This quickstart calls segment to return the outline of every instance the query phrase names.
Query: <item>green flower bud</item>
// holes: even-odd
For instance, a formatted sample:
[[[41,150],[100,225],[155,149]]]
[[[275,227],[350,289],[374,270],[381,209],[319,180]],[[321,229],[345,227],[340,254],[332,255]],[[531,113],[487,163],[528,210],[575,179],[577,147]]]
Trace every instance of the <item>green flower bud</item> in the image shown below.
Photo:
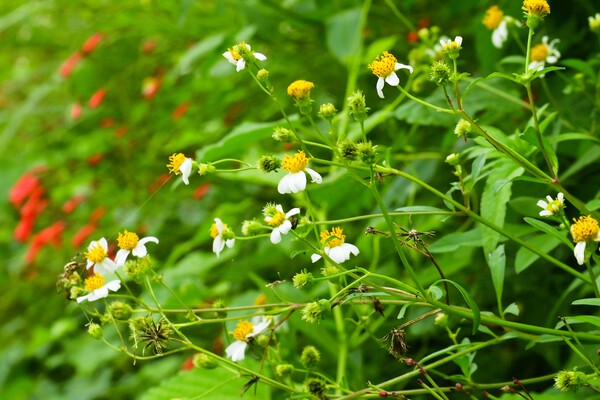
[[[153,262],[149,256],[144,256],[146,257],[133,259],[127,262],[124,267],[125,272],[133,279],[138,282],[142,281],[146,276],[151,274],[153,270]]]
[[[446,157],[445,162],[449,164],[450,165],[455,166],[459,164],[460,162],[460,158],[458,154],[454,153],[452,153]]]
[[[367,119],[367,113],[369,109],[366,105],[365,97],[362,92],[362,91],[358,90],[353,92],[351,96],[347,99],[350,111],[350,113],[354,118],[357,122],[361,122]]]
[[[340,272],[339,268],[333,265],[325,265],[321,270],[322,275],[325,277],[333,276],[338,274]]]
[[[322,299],[317,301],[307,304],[302,311],[302,320],[311,323],[319,323],[330,310],[330,303],[327,299]]]
[[[203,353],[199,353],[194,355],[193,359],[193,363],[194,367],[198,368],[213,369],[217,367],[218,365],[215,359]]]
[[[98,340],[102,338],[103,336],[103,330],[101,326],[95,323],[92,322],[88,324],[88,334],[93,337],[93,338]]]
[[[375,162],[376,151],[376,147],[370,142],[361,142],[357,144],[357,154],[359,159],[365,164],[370,165]]]
[[[314,278],[312,274],[305,269],[302,272],[295,274],[292,280],[293,284],[297,289],[301,289],[310,287],[313,283],[314,282]]]
[[[294,135],[292,131],[288,129],[281,127],[276,127],[273,132],[272,137],[274,140],[282,142],[292,142],[294,139]]]
[[[325,103],[327,104],[322,104],[318,113],[319,117],[327,121],[331,121],[335,116],[337,111],[334,105],[330,103]]]
[[[436,61],[431,65],[430,72],[430,79],[439,86],[444,85],[448,83],[451,75],[451,70],[448,64],[443,61]]]
[[[200,162],[198,172],[201,176],[213,173],[217,170],[216,169],[212,164],[208,163],[209,164],[201,163]]]
[[[555,380],[554,386],[562,392],[566,392],[571,390],[575,391],[584,386],[587,382],[586,375],[582,372],[574,370],[575,371],[561,371],[556,375]]]
[[[460,119],[455,127],[454,132],[458,137],[462,137],[466,139],[471,132],[472,130],[472,125],[467,121],[463,119]]]
[[[259,81],[266,81],[269,77],[269,71],[263,68],[258,71],[256,76]]]
[[[281,161],[279,158],[272,156],[263,156],[259,159],[258,163],[258,167],[261,171],[266,173],[273,172],[277,172],[280,167],[281,169]]]
[[[343,142],[338,145],[340,152],[345,159],[352,161],[357,159],[357,146],[355,143],[349,142]]]
[[[110,304],[107,311],[112,315],[114,319],[122,321],[127,320],[132,316],[132,310],[131,306],[126,303],[119,301],[115,301]]]
[[[212,308],[219,309],[225,308],[225,303],[222,299],[218,299],[213,303]],[[220,311],[216,311],[216,314],[218,318],[223,318],[227,317],[227,313],[228,312],[219,310]]]
[[[243,221],[241,229],[243,235],[248,236],[255,236],[261,234],[263,230],[261,223],[253,219],[254,220],[247,220]]]
[[[294,366],[290,364],[280,364],[276,366],[275,371],[278,377],[283,378],[284,378],[292,374],[294,370]]]
[[[319,351],[313,346],[307,346],[302,350],[300,361],[302,365],[306,368],[313,368],[319,363],[321,359],[321,355]]]
[[[327,387],[326,383],[323,379],[319,378],[310,378],[305,381],[305,385],[308,392],[314,396],[319,399],[324,399],[324,393]]]
[[[444,313],[438,313],[435,318],[434,323],[437,326],[444,328],[448,326],[448,315]]]

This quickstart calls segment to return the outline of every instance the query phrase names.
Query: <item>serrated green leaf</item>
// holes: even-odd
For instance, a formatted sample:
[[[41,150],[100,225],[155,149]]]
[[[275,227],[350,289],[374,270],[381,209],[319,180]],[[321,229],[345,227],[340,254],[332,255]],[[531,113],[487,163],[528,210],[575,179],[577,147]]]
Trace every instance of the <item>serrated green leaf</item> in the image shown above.
[[[480,324],[481,317],[479,308],[469,293],[459,284],[451,280],[447,279],[439,279],[430,286],[436,285],[441,282],[447,282],[451,284],[458,290],[470,309],[473,313],[473,319],[472,334],[476,333]]]
[[[527,223],[533,226],[541,231],[553,236],[568,246],[572,249],[574,248],[573,244],[565,237],[565,235],[560,233],[557,229],[550,225],[542,221],[529,217],[525,217],[524,220]]]

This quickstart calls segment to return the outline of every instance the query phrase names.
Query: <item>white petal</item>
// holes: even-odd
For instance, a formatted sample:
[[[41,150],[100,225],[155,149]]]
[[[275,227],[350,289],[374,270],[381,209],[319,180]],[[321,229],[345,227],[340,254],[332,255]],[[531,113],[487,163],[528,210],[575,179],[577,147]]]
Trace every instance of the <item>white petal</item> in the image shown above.
[[[321,175],[312,169],[310,168],[305,168],[305,170],[311,177],[311,182],[317,183],[318,184],[322,183],[322,179]]]
[[[232,359],[233,362],[239,361],[244,359],[245,355],[245,350],[248,344],[244,341],[240,341],[236,340],[236,341],[229,345],[226,349],[226,356]]]
[[[292,209],[285,214],[285,217],[288,218],[294,215],[296,215],[300,213],[300,209],[296,207]]]
[[[224,225],[222,221],[218,218],[214,218],[214,220],[215,226],[219,235],[221,235],[223,231]]]
[[[225,242],[225,243],[228,248],[232,248],[234,246],[235,240],[236,239],[227,239]]]
[[[492,36],[492,41],[495,47],[498,48],[502,48],[504,43],[508,37],[508,33],[507,24],[506,20],[503,20],[497,28],[493,31]]]
[[[547,202],[543,200],[539,200],[536,204],[538,206],[544,209],[548,206],[548,203]]]
[[[289,220],[285,220],[280,226],[276,228],[281,234],[287,234],[290,230],[292,226],[291,222]]]
[[[383,78],[380,77],[377,82],[376,87],[377,92],[380,98],[384,98],[383,92],[382,90],[384,86],[385,82]]]
[[[255,52],[253,54],[258,60],[263,61],[267,59],[267,57],[261,53]]]
[[[108,288],[105,286],[102,287],[97,289],[92,292],[88,297],[88,301],[92,302],[102,298],[106,298],[108,295]]]
[[[349,243],[345,243],[341,246],[344,247],[351,253],[356,256],[357,255],[360,253],[359,248],[354,245]]]
[[[284,194],[291,193],[291,190],[289,186],[289,181],[292,174],[288,172],[288,174],[281,178],[281,179],[278,185],[278,191],[280,194]]]
[[[271,321],[270,319],[264,318],[263,319],[261,323],[255,324],[253,328],[253,332],[247,335],[246,337],[252,337],[257,335],[261,333],[270,325]]]
[[[329,250],[328,255],[331,259],[337,263],[342,263],[347,260],[348,260],[350,255],[349,251],[345,248],[341,246],[337,246]]]
[[[576,258],[579,265],[583,265],[584,264],[585,252],[586,243],[587,242],[583,241],[582,242],[578,242],[575,246],[574,251],[575,258]]]
[[[559,203],[564,203],[564,194],[561,192],[560,191],[557,195],[557,199],[561,202]]]
[[[458,45],[460,47],[462,44],[463,38],[460,36],[456,36],[454,40]]]
[[[557,62],[559,58],[553,55],[549,55],[546,59],[546,62],[552,64]]]
[[[220,253],[221,253],[225,246],[225,242],[220,234],[213,240],[213,251],[219,258]]]
[[[396,63],[395,66],[395,70],[402,69],[406,69],[410,71],[411,74],[414,71],[412,66],[404,64]]]
[[[399,78],[395,72],[393,72],[385,78],[385,82],[389,84],[391,86],[396,86],[398,85],[400,81]]]
[[[115,257],[115,263],[119,266],[120,266],[124,265],[127,258],[130,252],[129,250],[123,249],[119,249]]]
[[[118,266],[114,261],[107,257],[105,259],[100,262],[95,264],[94,269],[94,271],[104,276],[110,273],[113,273],[118,267]]]
[[[539,215],[542,216],[549,216],[553,215],[553,212],[548,210],[543,210],[539,212]]]
[[[322,256],[318,254],[313,254],[312,253],[311,258],[312,263],[314,263],[322,258]]]
[[[185,184],[188,186],[189,182],[188,178],[191,172],[192,168],[192,161],[190,158],[186,158],[182,164],[180,165],[179,169],[182,175],[182,179]]]
[[[277,244],[281,242],[282,238],[281,239],[281,234],[278,228],[274,228],[270,235],[270,239],[273,244]]]
[[[306,187],[306,175],[301,171],[299,172],[290,174],[288,178],[288,184],[289,190],[293,193],[297,193],[304,190]]]
[[[83,302],[83,301],[88,299],[90,297],[92,293],[88,294],[83,296],[81,296],[76,299],[77,303],[79,303]]]
[[[245,60],[242,58],[241,58],[237,61],[236,68],[237,73],[245,68]]]
[[[121,281],[117,279],[118,280],[113,280],[105,284],[104,287],[114,292],[118,291],[120,289],[121,285]]]
[[[155,243],[159,243],[159,240],[155,237],[146,237],[139,240],[137,246],[132,250],[132,254],[137,257],[142,258],[140,257],[145,257],[147,254],[147,250],[145,246],[146,243],[151,242]]]

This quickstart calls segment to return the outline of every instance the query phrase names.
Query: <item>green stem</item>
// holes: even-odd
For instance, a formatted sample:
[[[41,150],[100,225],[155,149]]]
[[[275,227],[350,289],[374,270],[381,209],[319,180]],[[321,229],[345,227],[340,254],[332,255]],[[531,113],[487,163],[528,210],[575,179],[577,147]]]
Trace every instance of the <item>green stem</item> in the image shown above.
[[[422,105],[435,110],[439,112],[442,112],[450,114],[455,114],[455,111],[453,110],[440,107],[434,105],[418,98],[412,95],[405,90],[402,86],[398,85],[397,87],[405,96],[418,103]]]
[[[591,284],[593,288],[596,297],[600,299],[600,291],[598,287],[597,280],[597,279],[590,262],[588,258],[585,263],[591,280]]]
[[[336,340],[338,345],[337,350],[337,361],[336,382],[339,387],[341,387],[346,377],[347,360],[348,352],[348,339],[341,307],[335,307],[332,311],[333,313],[337,335]],[[330,294],[333,298],[336,294],[334,285],[330,283],[329,288]],[[341,394],[340,388],[336,389],[336,394],[339,395]]]
[[[557,176],[553,168],[546,150],[543,141],[541,133],[534,100],[531,88],[530,82],[528,82],[524,85],[527,92],[528,97],[533,120],[534,124],[534,128],[538,142],[540,150],[543,156],[548,168],[548,170],[552,176],[554,181],[558,180]]]
[[[528,35],[526,52],[526,56],[524,69],[524,73],[528,75],[530,61],[532,40],[534,32],[533,29],[529,28]]]

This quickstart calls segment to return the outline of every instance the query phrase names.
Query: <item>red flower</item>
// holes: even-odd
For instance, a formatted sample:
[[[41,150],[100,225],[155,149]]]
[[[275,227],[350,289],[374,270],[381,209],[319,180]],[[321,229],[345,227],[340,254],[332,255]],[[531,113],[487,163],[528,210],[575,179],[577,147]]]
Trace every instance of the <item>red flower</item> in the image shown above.
[[[19,179],[11,188],[9,194],[9,199],[11,203],[16,207],[20,206],[23,202],[36,188],[40,187],[40,183],[39,179],[26,171]]]
[[[86,224],[75,233],[71,240],[71,244],[74,248],[78,248],[82,247],[92,233],[96,230],[96,225],[92,224]]]
[[[71,74],[75,67],[79,64],[82,59],[82,55],[80,52],[76,52],[71,55],[66,61],[64,61],[60,68],[59,72],[62,77],[64,78],[68,78]]]
[[[187,112],[189,107],[189,103],[187,102],[182,102],[174,109],[171,115],[171,116],[173,120],[177,120],[183,117]]]
[[[160,87],[161,83],[160,79],[155,77],[149,77],[144,79],[142,86],[142,93],[146,101],[147,100],[151,100],[157,93]]]
[[[68,214],[72,213],[81,202],[85,199],[85,195],[76,195],[70,199],[65,202],[62,207],[63,213],[64,211],[67,215]]]
[[[115,125],[115,119],[110,117],[109,117],[101,120],[100,125],[103,128],[109,128]]]
[[[210,189],[211,187],[210,183],[204,183],[197,187],[193,194],[193,198],[199,200],[203,198]]]
[[[103,33],[96,32],[89,38],[84,43],[81,48],[82,54],[86,55],[92,52],[98,45],[102,40],[104,37]]]
[[[407,36],[407,41],[412,43],[417,42],[419,41],[419,37],[417,33],[418,32],[411,31]]]
[[[16,241],[23,243],[25,243],[33,230],[35,222],[35,217],[28,217],[26,218],[22,218],[19,222],[13,233],[13,236]]]
[[[57,222],[37,233],[33,238],[30,246],[25,257],[26,263],[30,264],[34,262],[41,248],[49,243],[55,247],[60,247],[62,240],[62,233],[66,225],[66,223],[62,221],[57,221]]]
[[[141,49],[142,52],[148,54],[153,52],[156,47],[156,41],[152,39],[148,39],[142,44]]]
[[[76,102],[71,106],[70,115],[71,119],[73,120],[77,120],[81,117],[82,113],[82,107],[80,103]]]
[[[99,207],[93,211],[90,217],[90,222],[91,224],[95,224],[102,218],[106,211],[106,207]]]
[[[96,153],[96,154],[89,156],[87,162],[88,160],[88,165],[93,166],[94,166],[100,163],[104,157],[104,154],[102,153]]]
[[[183,362],[181,369],[185,371],[190,370],[192,370],[194,367],[194,355],[190,356]]]
[[[96,108],[101,105],[103,101],[106,94],[106,89],[104,88],[100,88],[102,89],[97,90],[90,98],[88,102],[88,106],[93,109]]]
[[[44,210],[48,203],[49,202],[41,197],[44,195],[44,190],[40,187],[36,187],[20,210],[21,218],[34,218],[38,215]]]

